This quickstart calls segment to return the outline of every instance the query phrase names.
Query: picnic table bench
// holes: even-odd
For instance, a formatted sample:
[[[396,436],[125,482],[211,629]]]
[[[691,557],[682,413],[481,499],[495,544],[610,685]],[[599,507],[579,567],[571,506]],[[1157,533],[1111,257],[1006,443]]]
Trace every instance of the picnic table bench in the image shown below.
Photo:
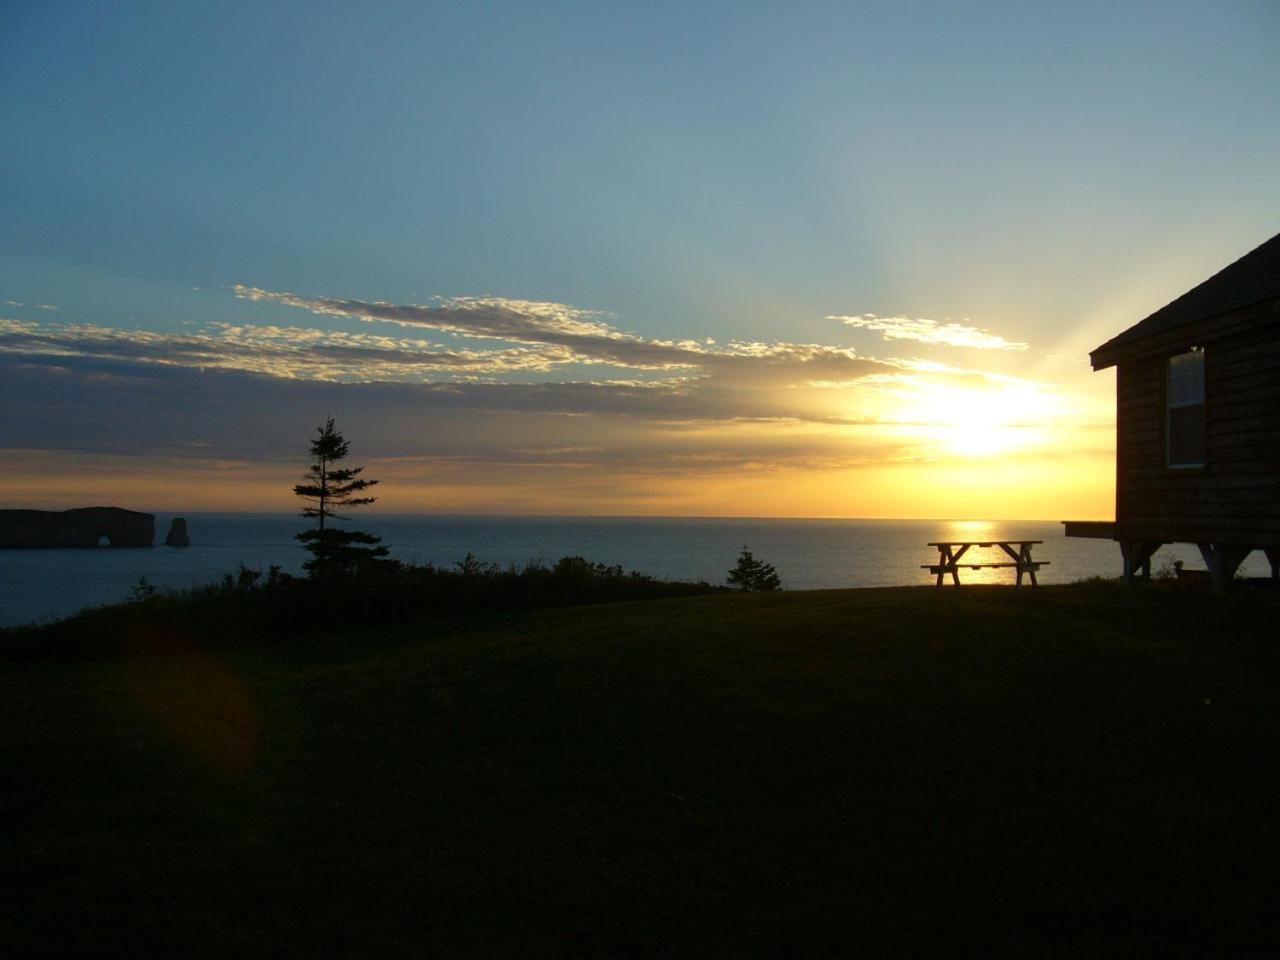
[[[955,586],[960,586],[958,571],[961,566],[976,570],[987,568],[1014,568],[1017,572],[1015,586],[1021,587],[1024,575],[1029,576],[1032,587],[1037,586],[1036,572],[1050,561],[1032,560],[1032,546],[1044,542],[1040,540],[1018,540],[996,541],[954,541],[930,542],[927,546],[936,547],[940,553],[937,563],[920,565],[936,576],[935,586],[941,587],[945,575],[950,575]],[[983,548],[1000,547],[1012,560],[961,562],[969,548]]]

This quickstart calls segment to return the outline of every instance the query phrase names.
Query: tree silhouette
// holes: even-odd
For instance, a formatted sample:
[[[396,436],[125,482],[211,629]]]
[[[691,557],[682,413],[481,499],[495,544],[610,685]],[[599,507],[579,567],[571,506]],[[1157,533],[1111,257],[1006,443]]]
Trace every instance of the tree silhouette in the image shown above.
[[[316,527],[295,535],[313,556],[303,567],[313,576],[344,573],[386,557],[389,550],[380,545],[380,538],[360,531],[334,528],[330,523],[349,519],[335,511],[371,504],[377,498],[359,495],[379,481],[360,479],[363,467],[335,468],[334,464],[346,459],[350,445],[335,428],[334,421],[330,416],[323,427],[317,427],[317,436],[311,443],[312,463],[302,484],[295,485],[293,493],[309,502],[300,515],[316,521]]]
[[[781,589],[781,584],[774,567],[770,564],[755,559],[749,549],[744,545],[736,566],[728,572],[728,583],[742,591],[775,591]]]

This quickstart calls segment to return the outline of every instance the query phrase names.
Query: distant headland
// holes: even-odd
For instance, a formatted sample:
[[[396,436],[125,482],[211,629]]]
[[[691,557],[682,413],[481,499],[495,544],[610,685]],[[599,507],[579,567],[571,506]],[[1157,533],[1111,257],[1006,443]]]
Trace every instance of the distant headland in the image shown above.
[[[0,548],[89,548],[102,546],[117,547],[152,547],[155,534],[155,515],[113,507],[89,507],[63,511],[17,510],[0,510]]]

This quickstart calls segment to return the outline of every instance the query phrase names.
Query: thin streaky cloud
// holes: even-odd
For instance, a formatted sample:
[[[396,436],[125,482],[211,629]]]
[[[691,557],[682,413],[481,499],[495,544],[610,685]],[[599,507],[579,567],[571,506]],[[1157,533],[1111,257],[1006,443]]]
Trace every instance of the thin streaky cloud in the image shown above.
[[[583,310],[566,304],[493,297],[459,297],[443,300],[437,305],[405,305],[305,296],[236,284],[231,290],[242,299],[277,303],[324,315],[419,326],[469,337],[558,346],[572,351],[578,363],[611,365],[635,370],[686,371],[708,377],[792,385],[819,379],[853,379],[896,367],[895,362],[859,356],[850,348],[816,344],[733,342],[720,347],[703,339],[659,340],[624,332],[606,322],[607,313]]]
[[[465,335],[511,340],[542,338],[549,335],[596,336],[625,339],[629,337],[606,322],[607,313],[578,308],[560,303],[508,298],[471,296],[441,299],[437,305],[398,305],[386,302],[303,296],[288,292],[271,291],[236,283],[231,289],[237,297],[253,301],[266,301],[307,310],[318,315],[340,316],[429,327]]]
[[[496,375],[524,372],[545,373],[574,359],[572,352],[556,346],[526,346],[487,350],[449,349],[426,341],[294,328],[217,325],[209,333],[171,334],[79,324],[57,325],[0,319],[0,353],[57,356],[78,356],[260,373],[287,379],[313,379],[343,381],[421,381],[437,374]]]
[[[825,319],[839,321],[847,326],[878,332],[886,341],[901,340],[915,341],[926,344],[989,350],[1007,350],[1020,351],[1028,349],[1029,344],[1022,342],[1014,342],[971,325],[949,320],[943,323],[927,318],[912,318],[901,316],[884,317],[873,314],[852,315],[832,315]]]
[[[53,324],[0,318],[0,352],[90,356],[253,372],[288,378],[369,381],[427,382],[451,375],[498,376],[520,373],[549,374],[564,367],[611,367],[626,374],[664,372],[667,379],[692,379],[742,387],[795,386],[833,380],[854,382],[863,377],[898,369],[899,363],[859,357],[851,349],[812,344],[732,343],[715,351],[704,347],[689,363],[656,365],[649,350],[688,351],[685,342],[636,344],[640,357],[553,342],[526,341],[517,345],[477,349],[442,346],[427,340],[295,327],[214,324],[207,331],[178,334],[113,328],[88,324]]]

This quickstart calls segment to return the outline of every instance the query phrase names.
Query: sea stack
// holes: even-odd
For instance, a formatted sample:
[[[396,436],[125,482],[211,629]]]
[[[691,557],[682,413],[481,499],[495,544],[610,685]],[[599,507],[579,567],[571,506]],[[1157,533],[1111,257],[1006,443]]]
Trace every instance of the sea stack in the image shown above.
[[[188,547],[190,544],[185,517],[177,517],[172,520],[171,525],[165,540],[165,545],[172,547]]]

